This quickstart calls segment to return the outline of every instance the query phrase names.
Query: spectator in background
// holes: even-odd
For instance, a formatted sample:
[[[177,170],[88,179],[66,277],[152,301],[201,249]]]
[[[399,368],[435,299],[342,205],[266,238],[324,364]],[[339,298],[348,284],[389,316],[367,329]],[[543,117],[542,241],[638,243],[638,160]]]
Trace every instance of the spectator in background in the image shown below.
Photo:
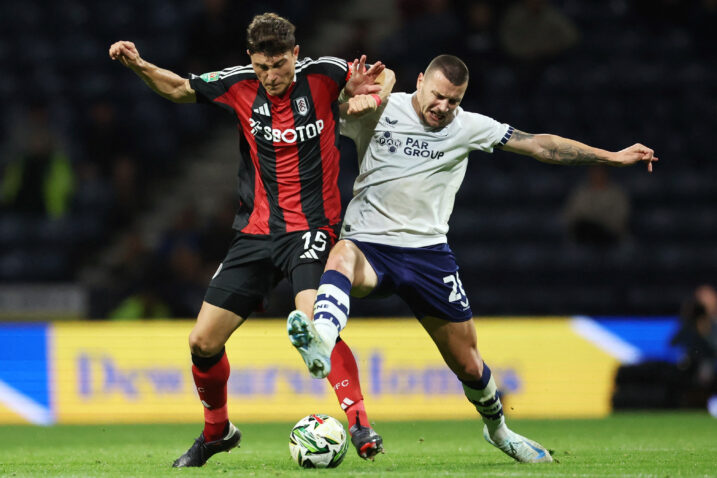
[[[163,282],[164,297],[166,297],[173,317],[188,318],[196,316],[199,312],[206,287],[207,276],[204,269],[201,254],[195,245],[187,241],[183,241],[174,244],[164,265],[166,272]]]
[[[83,214],[94,217],[96,221],[101,223],[105,221],[106,217],[106,213],[111,209],[113,199],[111,188],[105,176],[101,174],[100,166],[96,163],[89,161],[82,161],[78,163],[76,170],[77,184],[73,202],[73,211],[78,214]]]
[[[705,310],[712,323],[713,334],[717,332],[717,292],[713,286],[705,284],[698,287],[695,292],[695,297],[705,308]]]
[[[12,149],[8,154],[6,164],[0,164],[2,176],[0,180],[0,204],[6,209],[28,214],[43,215],[52,219],[57,219],[66,215],[70,209],[76,181],[71,161],[64,151],[58,134],[50,125],[48,104],[42,100],[36,100],[30,106],[25,118],[17,124],[11,136]]]
[[[514,63],[518,79],[521,85],[521,93],[528,94],[545,68],[551,62],[576,45],[579,39],[578,29],[570,19],[546,0],[520,0],[508,9],[500,26],[500,38],[503,49],[508,56]]]
[[[114,157],[112,162],[111,179],[112,192],[114,196],[112,218],[115,227],[121,227],[129,223],[136,215],[140,210],[145,198],[145,188],[143,184],[143,179],[139,173],[136,160],[128,154],[120,153]]]
[[[165,232],[159,243],[158,250],[158,254],[168,259],[176,248],[183,245],[195,251],[199,252],[200,232],[197,211],[191,204],[186,204],[177,214],[174,219],[171,228]]]
[[[197,211],[192,205],[187,204],[177,214],[170,229],[161,238],[156,252],[160,263],[160,268],[164,271],[161,278],[163,295],[167,300],[173,316],[187,318],[197,315],[204,295],[207,279],[203,265],[200,243],[201,233]]]
[[[159,269],[151,251],[145,242],[140,233],[135,230],[131,230],[122,237],[120,245],[119,252],[109,265],[109,270],[111,279],[110,283],[117,286],[119,295],[125,295],[131,291],[137,284],[143,283],[143,279],[147,276],[153,274],[153,270]]]
[[[687,405],[703,408],[706,404],[708,397],[717,393],[717,293],[711,285],[702,285],[696,289],[695,293],[682,305],[681,316],[681,327],[671,340],[671,344],[680,347],[683,351],[683,356],[677,366],[687,375],[690,385],[685,392]]]
[[[156,284],[148,281],[146,284],[142,284],[134,294],[128,296],[120,302],[116,308],[109,312],[108,318],[112,320],[132,320],[155,319],[166,319],[171,317],[171,311],[169,307],[161,298],[158,292]]]
[[[575,188],[568,198],[564,212],[564,218],[567,224],[570,239],[578,244],[597,247],[609,247],[621,244],[628,238],[629,231],[628,227],[630,211],[630,204],[628,196],[620,186],[610,180],[606,167],[593,166],[589,171],[587,180]]]
[[[498,36],[495,6],[489,1],[483,0],[468,2],[463,8],[461,18],[464,23],[464,34],[465,40],[462,45],[465,58],[468,64],[473,63],[477,64],[489,62],[493,63],[497,61],[500,55],[500,48]],[[472,83],[476,80],[471,78]]]
[[[130,133],[123,123],[119,120],[116,107],[108,99],[100,98],[91,102],[85,113],[83,129],[85,138],[83,141],[86,160],[95,164],[100,168],[100,174],[106,178],[110,178],[112,171],[112,161],[115,155],[126,151],[128,143],[127,138],[130,137]]]
[[[489,1],[483,0],[468,3],[461,9],[461,19],[463,23],[465,41],[459,46],[460,55],[468,65],[495,65],[500,61],[501,57],[496,18],[497,14],[495,6]],[[473,68],[471,79],[471,96],[481,96],[485,88],[485,78],[488,73],[487,68]]]
[[[235,202],[233,196],[228,196],[220,199],[213,209],[213,213],[201,231],[199,240],[202,257],[207,267],[211,269],[208,278],[212,275],[224,257],[227,249],[230,245],[233,238],[232,227],[234,222],[235,212]]]
[[[173,315],[163,295],[164,291],[161,287],[165,282],[166,267],[153,252],[137,230],[131,229],[126,233],[122,235],[118,249],[115,254],[108,257],[108,276],[105,280],[97,278],[96,282],[105,282],[102,295],[97,304],[100,308],[97,315],[105,318],[121,320],[149,318],[169,318]],[[144,311],[149,314],[145,317],[141,315]]]
[[[682,355],[677,364],[660,360],[649,360],[634,364],[624,364],[619,367],[616,374],[613,401],[613,409],[676,408],[697,408],[704,409],[711,397],[717,396],[717,291],[710,285],[702,285],[682,304],[680,312],[680,327],[671,339],[670,344],[681,349]]]

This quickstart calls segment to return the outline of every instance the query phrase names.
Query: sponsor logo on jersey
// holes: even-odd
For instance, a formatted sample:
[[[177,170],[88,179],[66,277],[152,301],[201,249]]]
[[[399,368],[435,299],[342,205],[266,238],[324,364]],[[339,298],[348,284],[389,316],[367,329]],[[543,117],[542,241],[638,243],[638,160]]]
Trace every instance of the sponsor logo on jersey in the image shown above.
[[[201,75],[200,76],[201,79],[206,82],[211,82],[219,80],[219,76],[220,72],[216,71],[215,72],[211,72],[205,73]]]
[[[256,108],[253,109],[254,112],[261,115],[266,116],[270,116],[270,110],[267,103],[265,103],[260,106]]]
[[[383,132],[378,132],[375,136],[376,142],[382,147],[386,148],[390,153],[394,153],[399,150],[402,144],[401,140],[393,137],[392,133],[388,131]]]
[[[250,117],[249,121],[251,130],[251,134],[258,137],[262,137],[268,141],[272,141],[276,143],[284,143],[291,144],[312,139],[320,135],[324,127],[324,121],[319,119],[315,122],[293,128],[280,129],[272,127],[268,125],[264,125],[260,122]]]
[[[388,131],[377,131],[374,136],[375,142],[382,148],[387,149],[389,153],[395,153],[400,150],[405,155],[411,157],[417,157],[435,159],[439,159],[444,156],[444,152],[431,149],[430,144],[426,141],[409,137],[405,138],[405,147],[402,140],[394,136],[392,132]]]
[[[295,99],[294,100],[294,105],[296,110],[300,115],[304,116],[308,114],[309,110],[308,102],[306,98],[307,97],[300,97]]]
[[[407,137],[406,140],[406,145],[402,152],[406,155],[413,157],[418,157],[434,159],[439,159],[443,157],[445,153],[442,151],[438,151],[431,149],[428,142],[418,139]]]

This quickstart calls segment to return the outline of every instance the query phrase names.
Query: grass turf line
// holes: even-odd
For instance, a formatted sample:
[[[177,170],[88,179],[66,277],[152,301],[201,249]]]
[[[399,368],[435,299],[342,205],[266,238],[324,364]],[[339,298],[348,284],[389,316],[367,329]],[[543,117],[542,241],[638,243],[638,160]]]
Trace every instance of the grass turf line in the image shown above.
[[[645,413],[641,414],[617,414],[605,419],[587,420],[511,420],[510,424],[514,430],[540,442],[553,451],[559,463],[535,465],[517,464],[485,442],[481,436],[481,425],[478,420],[430,422],[426,421],[378,423],[375,429],[383,435],[386,452],[371,463],[360,459],[351,446],[344,464],[334,470],[302,470],[290,460],[288,449],[288,434],[292,424],[238,424],[243,432],[241,449],[216,455],[201,469],[171,469],[171,462],[189,447],[200,431],[200,425],[117,425],[36,427],[32,426],[0,426],[0,476],[24,477],[47,476],[79,477],[178,476],[258,476],[305,477],[318,475],[411,477],[428,476],[545,477],[594,477],[613,476],[636,477],[683,477],[717,476],[717,420],[703,413]]]

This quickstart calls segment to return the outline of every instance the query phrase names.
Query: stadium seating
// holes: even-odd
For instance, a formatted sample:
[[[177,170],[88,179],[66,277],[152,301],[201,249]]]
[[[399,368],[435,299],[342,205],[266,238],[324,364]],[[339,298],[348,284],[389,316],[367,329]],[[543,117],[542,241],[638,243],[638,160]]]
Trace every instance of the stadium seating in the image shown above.
[[[452,218],[449,238],[461,266],[461,277],[476,312],[483,314],[676,314],[680,300],[700,282],[715,282],[717,227],[717,168],[714,164],[711,138],[717,119],[716,96],[717,68],[700,57],[689,27],[675,22],[657,31],[630,8],[629,2],[584,2],[564,0],[554,2],[580,26],[581,42],[572,52],[547,65],[528,96],[516,95],[518,80],[507,58],[490,65],[469,65],[486,70],[481,92],[469,90],[463,105],[527,131],[555,133],[608,149],[619,149],[638,141],[654,147],[661,159],[652,176],[639,167],[610,171],[631,198],[630,241],[615,250],[594,250],[571,244],[561,217],[562,207],[572,187],[584,178],[584,169],[548,166],[499,152],[491,156],[474,154]],[[134,39],[152,60],[185,74],[186,31],[198,7],[194,1],[64,2],[40,8],[33,2],[14,0],[0,3],[0,57],[0,70],[19,73],[0,75],[0,140],[7,144],[15,112],[24,105],[20,92],[31,90],[48,98],[56,127],[66,135],[74,161],[84,161],[82,111],[94,98],[106,98],[118,107],[121,122],[128,127],[133,154],[147,175],[145,188],[180,170],[176,166],[187,144],[196,142],[209,127],[203,109],[183,108],[154,99],[153,93],[106,57],[109,43],[121,37]],[[75,281],[79,268],[118,227],[97,211],[83,209],[60,221],[49,222],[8,212],[0,216],[0,281]],[[396,301],[358,310],[384,315],[407,312]]]

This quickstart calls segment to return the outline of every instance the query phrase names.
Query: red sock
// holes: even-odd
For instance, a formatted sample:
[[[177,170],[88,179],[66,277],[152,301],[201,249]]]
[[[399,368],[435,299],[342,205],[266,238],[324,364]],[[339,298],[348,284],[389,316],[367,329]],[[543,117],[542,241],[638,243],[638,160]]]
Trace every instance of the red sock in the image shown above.
[[[370,427],[365,409],[359,379],[358,368],[353,354],[348,346],[343,340],[338,340],[334,348],[331,357],[331,371],[327,378],[331,384],[337,396],[341,407],[346,414],[349,424],[349,429],[356,424],[357,420],[363,426]]]
[[[203,370],[199,369],[196,364],[192,366],[192,372],[199,397],[204,407],[205,426],[203,432],[206,441],[214,441],[222,438],[228,422],[227,399],[227,383],[230,373],[230,366],[226,354],[222,350],[222,357],[218,362]]]

